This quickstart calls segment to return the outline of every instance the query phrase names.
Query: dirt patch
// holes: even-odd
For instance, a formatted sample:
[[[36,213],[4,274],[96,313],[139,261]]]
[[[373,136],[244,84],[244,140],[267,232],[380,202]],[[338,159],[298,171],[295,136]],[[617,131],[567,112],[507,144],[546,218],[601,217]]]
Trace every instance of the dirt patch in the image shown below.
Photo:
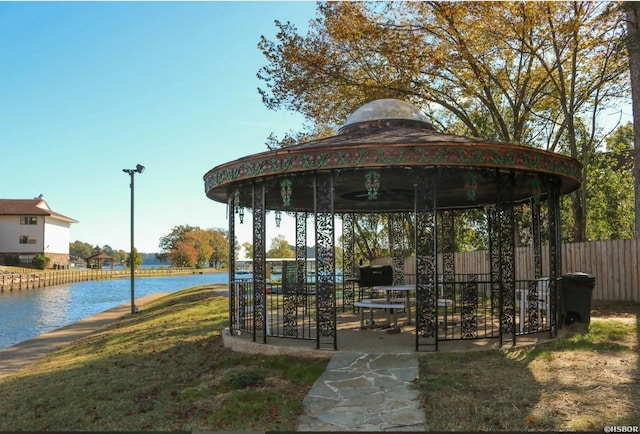
[[[631,302],[627,303],[621,302],[603,302],[600,301],[592,303],[591,316],[592,318],[613,319],[632,319],[634,318],[640,322],[640,303],[635,303]]]

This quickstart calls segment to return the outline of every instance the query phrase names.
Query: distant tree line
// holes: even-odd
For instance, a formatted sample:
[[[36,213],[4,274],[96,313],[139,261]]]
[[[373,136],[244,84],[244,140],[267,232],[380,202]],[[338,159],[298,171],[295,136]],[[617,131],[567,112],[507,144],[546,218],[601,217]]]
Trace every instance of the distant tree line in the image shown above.
[[[201,268],[205,267],[218,268],[223,268],[228,265],[229,249],[228,235],[226,231],[219,229],[204,229],[188,225],[180,225],[173,228],[170,233],[160,238],[159,246],[162,251],[155,256],[161,260],[167,260],[172,266]]]
[[[89,257],[101,253],[103,253],[114,258],[114,264],[128,263],[129,253],[123,250],[115,250],[110,246],[106,244],[102,246],[96,245],[94,246],[88,243],[78,240],[70,243],[69,250],[69,254],[85,260]]]

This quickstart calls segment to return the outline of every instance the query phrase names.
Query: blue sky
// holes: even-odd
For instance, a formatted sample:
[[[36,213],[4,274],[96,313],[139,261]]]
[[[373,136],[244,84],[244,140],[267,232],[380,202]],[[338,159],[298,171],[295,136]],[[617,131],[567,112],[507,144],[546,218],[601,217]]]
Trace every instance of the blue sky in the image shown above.
[[[208,228],[226,228],[225,206],[209,200],[204,193],[203,174],[215,166],[265,149],[266,138],[272,131],[281,137],[286,131],[299,129],[303,118],[291,113],[269,111],[260,100],[256,72],[267,62],[256,46],[262,34],[274,41],[275,20],[290,21],[303,30],[315,15],[315,2],[0,2],[0,198],[27,199],[43,194],[53,210],[80,221],[71,228],[71,239],[128,250],[130,209],[129,176],[121,171],[139,163],[147,167],[144,173],[135,177],[135,240],[139,252],[157,252],[159,238],[181,223]]]

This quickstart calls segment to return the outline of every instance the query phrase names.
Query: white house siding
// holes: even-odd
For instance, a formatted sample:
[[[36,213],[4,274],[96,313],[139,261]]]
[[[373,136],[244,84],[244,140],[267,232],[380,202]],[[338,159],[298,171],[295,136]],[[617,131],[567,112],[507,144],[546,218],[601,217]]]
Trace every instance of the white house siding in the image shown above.
[[[1,250],[5,252],[18,253],[35,253],[44,251],[44,241],[43,237],[44,231],[44,217],[38,216],[36,225],[20,225],[20,216],[13,215],[7,216],[0,216],[0,242]],[[20,236],[24,235],[35,237],[36,244],[20,244]],[[68,251],[68,243],[67,245],[67,253]]]
[[[70,233],[70,223],[65,222],[47,217],[45,219],[45,228],[44,253],[58,253],[67,254],[69,253]]]

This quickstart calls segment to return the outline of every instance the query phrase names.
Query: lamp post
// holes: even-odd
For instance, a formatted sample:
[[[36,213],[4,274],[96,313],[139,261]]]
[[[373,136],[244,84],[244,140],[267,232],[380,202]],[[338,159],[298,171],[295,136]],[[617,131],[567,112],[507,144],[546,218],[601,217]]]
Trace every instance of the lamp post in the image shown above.
[[[131,209],[130,216],[131,220],[130,225],[131,250],[130,255],[130,271],[131,275],[130,279],[131,301],[131,314],[135,314],[137,311],[134,301],[134,293],[135,295],[134,286],[135,274],[134,239],[134,177],[135,173],[141,173],[144,171],[145,167],[140,164],[137,164],[135,169],[123,169],[123,172],[128,173],[130,176],[131,204]]]

